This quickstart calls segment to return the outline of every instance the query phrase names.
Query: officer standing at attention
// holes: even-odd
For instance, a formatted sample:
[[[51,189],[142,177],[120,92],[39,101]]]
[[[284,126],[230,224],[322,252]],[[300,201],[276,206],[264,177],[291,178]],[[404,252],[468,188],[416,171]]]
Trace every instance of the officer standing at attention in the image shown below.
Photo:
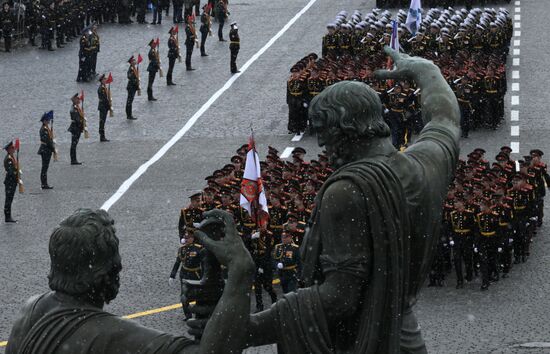
[[[4,181],[5,189],[5,203],[4,207],[5,223],[13,223],[18,222],[11,217],[11,207],[14,197],[16,188],[19,182],[19,170],[18,163],[17,159],[15,155],[15,147],[12,141],[11,141],[3,147],[8,152],[4,160],[4,167],[6,174]]]
[[[168,52],[169,66],[166,78],[167,78],[167,86],[176,85],[173,81],[172,77],[173,75],[173,71],[176,59],[180,56],[178,40],[176,36],[176,32],[177,24],[176,27],[170,28],[169,32],[170,36],[168,42]]]
[[[38,153],[42,158],[42,165],[40,177],[41,179],[41,189],[52,189],[54,188],[48,185],[47,177],[47,173],[52,156],[53,154],[56,161],[56,151],[54,139],[53,130],[50,126],[50,121],[53,121],[53,110],[43,114],[40,120],[42,122],[42,126],[39,131],[40,139],[40,147]]]
[[[158,55],[156,49],[156,44],[153,38],[149,43],[150,49],[148,54],[149,64],[147,69],[148,73],[149,71],[147,92],[149,101],[154,101],[158,100],[153,96],[153,85],[155,78],[156,74],[160,69],[160,64]]]
[[[70,153],[71,165],[80,165],[83,163],[78,162],[77,158],[76,149],[82,132],[84,132],[85,126],[85,119],[84,114],[80,106],[80,99],[77,92],[71,99],[72,105],[70,111],[70,117],[71,121],[70,126],[68,130],[71,134],[71,144]]]
[[[284,294],[291,292],[296,291],[298,280],[298,275],[300,271],[300,263],[299,246],[292,242],[292,238],[291,234],[284,231],[282,235],[282,243],[276,245],[274,249],[273,256],[274,261],[276,262],[279,273],[282,289]]]
[[[128,81],[127,87],[128,95],[126,105],[126,111],[127,119],[132,120],[136,120],[137,118],[133,116],[132,110],[133,100],[137,91],[139,96],[141,90],[140,87],[140,77],[139,70],[136,66],[136,61],[133,55],[128,61],[130,65],[128,69],[127,75]]]
[[[194,242],[194,237],[191,231],[184,236],[180,241],[182,245],[178,251],[177,257],[172,269],[169,280],[169,284],[173,285],[178,269],[180,269],[180,273],[181,295],[183,295],[184,285],[185,281],[199,281],[201,277],[201,261],[200,252],[203,247],[199,244]],[[185,321],[193,316],[188,308],[188,302],[184,301],[182,296],[182,306],[185,316]]]
[[[196,69],[192,68],[191,61],[193,51],[196,40],[197,40],[196,33],[194,26],[194,16],[189,16],[187,19],[187,23],[185,31],[186,33],[186,39],[185,43],[186,47],[186,58],[185,62],[187,71],[192,71]]]
[[[111,101],[109,93],[109,90],[106,85],[106,78],[104,74],[102,74],[99,80],[100,84],[98,88],[98,102],[99,120],[100,118],[99,127],[100,142],[106,142],[110,141],[105,137],[105,125],[107,116],[107,112],[111,109]]]
[[[237,68],[236,62],[237,58],[240,48],[240,40],[238,32],[238,27],[236,22],[232,22],[230,26],[231,28],[229,33],[230,43],[230,53],[231,57],[230,62],[231,74],[240,73],[240,72]]]

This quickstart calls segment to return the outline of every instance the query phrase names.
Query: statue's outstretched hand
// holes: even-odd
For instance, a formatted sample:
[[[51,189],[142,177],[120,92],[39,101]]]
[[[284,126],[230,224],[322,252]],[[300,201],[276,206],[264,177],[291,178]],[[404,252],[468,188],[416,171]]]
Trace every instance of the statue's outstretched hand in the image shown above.
[[[199,228],[193,233],[203,246],[214,254],[219,262],[231,270],[231,269],[252,274],[254,273],[254,263],[250,255],[237,231],[233,217],[231,214],[225,211],[215,209],[204,213],[205,220],[201,223]],[[219,240],[215,240],[208,236],[203,230],[213,223],[220,224],[223,228],[223,236]]]
[[[383,50],[392,58],[395,66],[395,70],[385,70],[383,69],[375,71],[375,77],[380,80],[393,79],[407,79],[416,81],[421,87],[424,80],[429,80],[430,74],[433,70],[440,71],[432,61],[419,57],[412,57],[406,54],[397,51],[386,45]]]

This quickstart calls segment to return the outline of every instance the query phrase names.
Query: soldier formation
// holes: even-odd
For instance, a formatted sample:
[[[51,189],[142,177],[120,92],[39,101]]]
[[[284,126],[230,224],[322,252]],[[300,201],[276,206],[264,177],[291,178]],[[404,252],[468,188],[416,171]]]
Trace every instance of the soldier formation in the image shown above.
[[[168,17],[171,2],[173,6],[173,24],[187,22],[187,17],[200,15],[200,0],[53,0],[24,0],[14,6],[14,2],[10,0],[2,3],[0,11],[0,36],[4,41],[5,52],[11,52],[13,38],[28,38],[28,42],[33,46],[37,46],[36,37],[40,34],[41,42],[40,48],[53,51],[57,48],[63,48],[65,44],[85,34],[88,28],[93,24],[111,23],[130,24],[134,22],[131,18],[135,16],[136,23],[147,24],[146,15],[149,3],[152,7],[153,17],[151,24],[161,24],[163,10]],[[208,13],[208,22],[211,16],[219,22],[219,38],[223,39],[222,32],[225,20],[229,13],[227,9],[228,0],[208,0],[203,9]],[[94,46],[90,43],[84,44],[81,37],[81,47]],[[90,55],[89,50],[81,55]]]
[[[544,197],[550,182],[546,164],[541,160],[543,154],[542,150],[534,149],[520,161],[514,161],[510,158],[511,148],[503,146],[492,164],[484,158],[485,150],[478,148],[468,155],[467,161],[461,160],[445,201],[442,232],[437,254],[430,275],[430,286],[442,286],[446,275],[454,264],[457,280],[456,288],[462,288],[465,280],[469,282],[481,272],[481,289],[486,290],[491,283],[507,277],[512,265],[526,262],[530,253],[530,245],[543,221]],[[463,266],[467,274],[463,274]]]
[[[428,11],[418,32],[413,37],[405,27],[406,14],[402,9],[396,14],[397,33],[401,50],[412,55],[428,58],[438,65],[459,99],[461,109],[463,137],[468,137],[469,130],[484,127],[496,129],[504,117],[504,96],[506,92],[506,59],[513,30],[507,9],[489,9],[455,10],[451,8],[443,10],[434,8]],[[413,134],[422,130],[420,96],[421,92],[414,87],[414,83],[374,79],[373,73],[376,69],[388,67],[388,60],[382,50],[384,45],[390,45],[393,28],[390,11],[375,10],[364,16],[357,10],[350,17],[346,11],[340,12],[333,23],[327,25],[328,31],[322,42],[322,57],[312,53],[303,58],[291,68],[291,74],[287,82],[287,103],[289,107],[288,133],[303,133],[308,127],[307,109],[309,102],[325,88],[339,81],[350,80],[365,82],[378,92],[385,107],[385,116],[392,132],[392,141],[396,147],[405,147]]]
[[[510,3],[510,0],[491,1],[485,0],[423,0],[422,4],[427,7],[438,6],[444,7],[464,5],[468,9],[475,5],[478,6],[485,6],[489,4],[497,2],[501,2]],[[400,7],[404,8],[408,7],[411,2],[410,0],[376,0],[376,6],[382,8],[396,8]]]

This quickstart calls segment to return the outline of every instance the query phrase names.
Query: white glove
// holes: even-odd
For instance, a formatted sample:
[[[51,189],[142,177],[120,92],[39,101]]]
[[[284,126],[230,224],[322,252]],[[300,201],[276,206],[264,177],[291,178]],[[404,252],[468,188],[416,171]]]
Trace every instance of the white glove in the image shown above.
[[[264,272],[263,268],[258,268],[258,272],[259,274],[263,274]]]
[[[175,279],[171,277],[170,277],[168,281],[169,285],[172,286],[173,286]]]
[[[384,108],[384,112],[386,115],[389,111],[390,110],[386,108],[385,110]]]
[[[502,248],[500,247],[497,249],[498,253],[501,253],[502,252]]]
[[[511,237],[509,240],[509,243],[513,243],[513,239]]]
[[[449,243],[451,246],[454,246],[454,241],[451,240]]]
[[[304,108],[308,108],[308,103],[306,102],[304,102],[303,105]]]
[[[279,262],[277,265],[278,270],[279,269],[283,269],[284,265],[283,267],[283,263]]]
[[[474,252],[477,253],[478,253],[478,251],[477,246],[475,249],[474,247]]]
[[[260,232],[258,232],[260,231],[256,232],[251,235],[251,239],[256,239],[260,238]]]
[[[200,225],[200,223],[193,223],[193,225],[192,223],[193,227],[198,228]]]

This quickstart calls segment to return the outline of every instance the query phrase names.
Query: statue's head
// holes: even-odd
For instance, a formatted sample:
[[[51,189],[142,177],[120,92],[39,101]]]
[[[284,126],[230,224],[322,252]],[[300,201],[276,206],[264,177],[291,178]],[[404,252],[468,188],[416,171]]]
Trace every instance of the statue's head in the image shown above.
[[[366,140],[390,136],[390,129],[382,117],[383,110],[381,101],[377,93],[366,84],[352,81],[343,81],[328,87],[312,100],[309,109],[309,116],[312,121],[312,125],[318,137],[318,144],[326,148],[331,165],[337,168],[351,161],[352,152],[357,148],[358,144]]]
[[[102,210],[79,209],[60,224],[53,232],[50,239],[49,250],[51,261],[51,269],[48,277],[50,289],[83,299],[97,305],[102,305],[116,298],[120,286],[119,275],[122,268],[118,245],[119,241],[115,233],[114,222],[107,212]]]

